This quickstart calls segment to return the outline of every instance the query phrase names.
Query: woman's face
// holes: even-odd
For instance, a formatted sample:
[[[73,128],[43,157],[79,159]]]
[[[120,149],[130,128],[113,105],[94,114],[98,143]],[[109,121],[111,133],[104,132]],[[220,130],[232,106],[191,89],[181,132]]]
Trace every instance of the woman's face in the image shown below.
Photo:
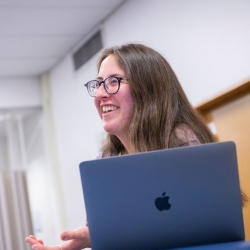
[[[102,83],[99,89],[94,100],[96,108],[103,123],[103,127],[105,131],[111,134],[115,135],[121,140],[127,136],[127,125],[132,113],[133,102],[130,85],[128,80],[122,80],[121,82],[119,91],[115,94],[111,94],[107,93]],[[98,81],[102,81],[111,76],[126,78],[125,71],[118,65],[117,60],[114,55],[110,55],[105,58],[101,64],[97,78]]]

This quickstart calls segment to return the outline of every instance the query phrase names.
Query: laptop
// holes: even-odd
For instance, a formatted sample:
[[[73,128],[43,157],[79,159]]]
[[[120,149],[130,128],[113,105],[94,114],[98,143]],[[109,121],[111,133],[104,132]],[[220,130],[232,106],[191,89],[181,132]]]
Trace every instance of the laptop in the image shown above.
[[[222,142],[154,151],[150,152],[85,161],[80,164],[80,172],[90,235],[92,250],[134,250],[169,249],[239,241],[244,240],[244,232],[241,196],[237,164],[236,149],[234,142]]]

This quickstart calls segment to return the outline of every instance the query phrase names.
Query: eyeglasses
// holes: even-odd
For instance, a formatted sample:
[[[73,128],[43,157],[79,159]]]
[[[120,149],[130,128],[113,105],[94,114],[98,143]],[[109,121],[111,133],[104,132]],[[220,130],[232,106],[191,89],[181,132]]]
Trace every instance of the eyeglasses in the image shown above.
[[[90,96],[95,97],[98,91],[99,87],[103,84],[106,91],[110,94],[115,94],[119,91],[120,87],[120,84],[122,80],[128,80],[127,78],[115,77],[109,77],[104,80],[100,82],[96,80],[92,80],[86,83],[84,86],[86,86],[87,89]]]

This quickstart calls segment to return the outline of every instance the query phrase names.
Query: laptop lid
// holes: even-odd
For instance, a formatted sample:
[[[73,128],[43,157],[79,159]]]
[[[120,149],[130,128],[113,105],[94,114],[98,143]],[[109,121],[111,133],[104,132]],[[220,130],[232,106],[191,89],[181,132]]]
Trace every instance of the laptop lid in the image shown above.
[[[237,241],[222,243],[214,244],[202,245],[189,247],[179,248],[173,248],[176,250],[223,250],[249,250],[250,248],[250,241],[246,241],[242,240],[243,241]]]
[[[80,164],[80,172],[90,235],[92,249],[112,250],[161,249],[192,246],[240,240],[244,240],[244,233],[241,194],[239,184],[235,144],[231,142],[223,142],[155,151],[144,153],[86,161]]]

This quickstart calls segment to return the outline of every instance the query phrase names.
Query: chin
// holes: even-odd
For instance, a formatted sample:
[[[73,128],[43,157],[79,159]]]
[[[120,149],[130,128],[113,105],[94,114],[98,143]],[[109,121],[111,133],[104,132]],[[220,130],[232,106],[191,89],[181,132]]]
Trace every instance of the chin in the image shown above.
[[[113,130],[110,126],[104,125],[103,124],[103,129],[108,133],[113,134]]]
[[[125,133],[123,127],[121,123],[120,124],[116,122],[116,123],[107,122],[106,124],[104,121],[103,125],[103,129],[108,133],[116,136],[119,137],[119,135],[123,135]]]
[[[118,134],[119,133],[115,130],[107,126],[105,126],[103,127],[106,132],[113,135],[117,136]]]
[[[114,135],[118,134],[116,133],[112,130],[110,129],[106,129],[104,128],[105,131],[110,134]]]

